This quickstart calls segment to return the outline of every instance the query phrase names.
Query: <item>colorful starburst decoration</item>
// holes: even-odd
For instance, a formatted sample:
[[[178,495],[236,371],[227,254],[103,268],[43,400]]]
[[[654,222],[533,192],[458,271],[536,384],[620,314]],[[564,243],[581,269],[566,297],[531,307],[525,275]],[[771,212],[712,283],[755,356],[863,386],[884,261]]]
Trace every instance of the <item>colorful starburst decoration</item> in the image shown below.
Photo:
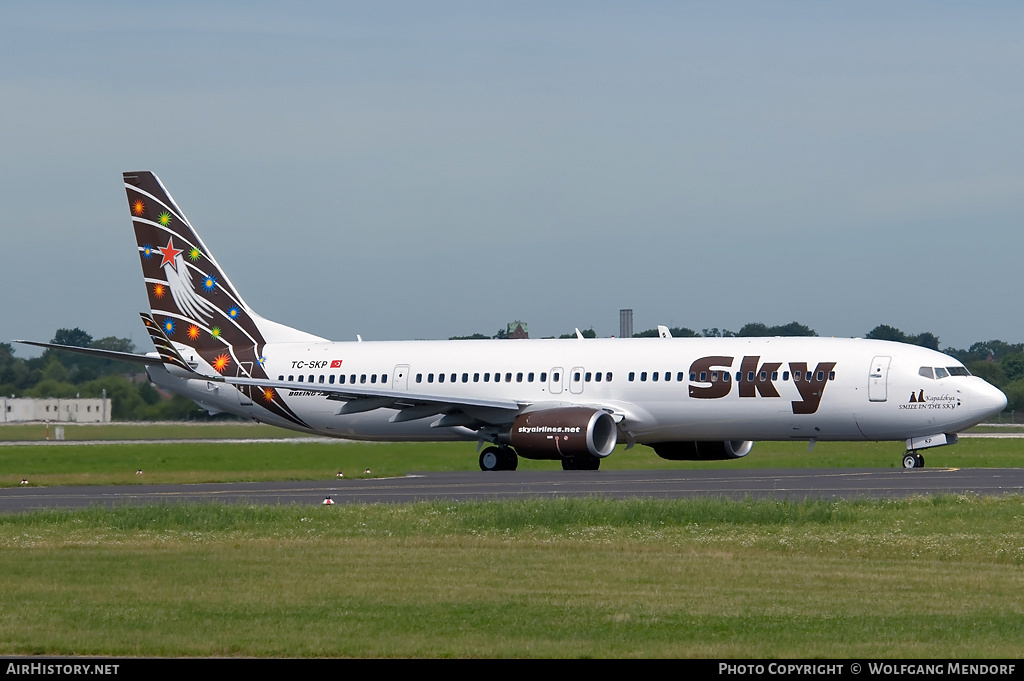
[[[151,258],[154,253],[154,248],[148,244],[144,246],[143,245],[142,250],[143,256],[147,259]]]
[[[142,215],[145,209],[145,203],[140,199],[136,199],[132,204],[132,212],[136,215]]]
[[[165,286],[161,283],[157,283],[153,285],[153,295],[158,299],[162,299],[166,292]]]
[[[221,354],[215,358],[212,364],[213,368],[219,372],[219,373],[223,373],[230,361],[230,357],[226,354]]]
[[[261,367],[265,367],[264,366],[266,362],[266,358],[263,356],[257,357],[257,361],[260,366]]]
[[[240,313],[239,309],[235,306],[230,307],[227,312],[227,315],[233,319],[237,319]]]
[[[222,332],[220,328],[216,326],[212,328],[210,332],[212,337],[216,339],[220,337]]]
[[[205,291],[212,291],[216,288],[217,282],[215,276],[211,274],[206,276],[204,280],[202,285]]]
[[[189,252],[189,258],[194,262],[198,261],[202,255],[201,251],[196,247],[192,247]]]
[[[273,401],[274,397],[274,389],[269,387],[262,390],[264,400],[268,402]]]
[[[158,221],[161,225],[166,227],[170,224],[172,217],[170,213],[166,211],[163,212],[158,215]]]
[[[187,331],[187,334],[190,339],[194,341],[198,339],[200,335],[200,331],[199,327],[193,324],[194,325],[190,325]]]
[[[175,326],[173,319],[167,318],[163,325],[164,332],[168,335],[174,334]]]

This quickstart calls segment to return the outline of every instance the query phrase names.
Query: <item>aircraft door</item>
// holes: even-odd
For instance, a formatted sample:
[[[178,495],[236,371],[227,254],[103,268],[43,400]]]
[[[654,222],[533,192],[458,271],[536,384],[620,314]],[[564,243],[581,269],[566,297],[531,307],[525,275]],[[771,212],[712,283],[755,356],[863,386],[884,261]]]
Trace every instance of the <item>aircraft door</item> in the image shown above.
[[[872,360],[869,370],[869,380],[868,391],[869,401],[874,402],[883,402],[887,400],[887,379],[891,358],[887,356],[876,356]]]
[[[404,391],[408,390],[409,365],[396,365],[393,371],[393,375],[392,389]]]
[[[560,394],[563,389],[562,379],[563,371],[562,367],[556,367],[551,369],[549,377],[549,394]]]
[[[584,384],[584,367],[574,367],[571,371],[569,377],[569,391],[574,394],[579,394],[583,392]]]

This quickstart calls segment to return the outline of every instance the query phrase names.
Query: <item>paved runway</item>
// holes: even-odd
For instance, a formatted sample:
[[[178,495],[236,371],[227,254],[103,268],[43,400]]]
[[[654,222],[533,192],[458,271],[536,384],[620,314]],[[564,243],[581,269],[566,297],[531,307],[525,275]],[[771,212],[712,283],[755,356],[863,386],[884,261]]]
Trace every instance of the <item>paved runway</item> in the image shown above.
[[[691,498],[696,497],[806,499],[894,498],[935,493],[967,493],[983,495],[1024,492],[1024,469],[793,469],[669,471],[519,472],[422,473],[398,478],[293,482],[16,488],[0,489],[0,512],[19,512],[44,508],[206,501],[269,504],[321,504],[328,494],[336,503],[393,503],[440,499],[463,500],[600,496],[614,498],[656,497],[661,498]]]

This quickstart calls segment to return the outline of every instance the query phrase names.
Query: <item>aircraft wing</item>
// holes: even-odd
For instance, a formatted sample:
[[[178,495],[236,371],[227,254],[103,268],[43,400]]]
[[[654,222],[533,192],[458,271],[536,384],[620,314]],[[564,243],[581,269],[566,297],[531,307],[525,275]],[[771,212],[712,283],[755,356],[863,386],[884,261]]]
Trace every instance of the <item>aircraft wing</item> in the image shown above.
[[[391,421],[398,422],[438,415],[461,413],[475,414],[477,419],[487,422],[500,421],[510,421],[528,402],[474,398],[395,390],[383,387],[372,387],[281,381],[254,378],[217,376],[206,378],[232,385],[283,391],[299,391],[323,395],[328,399],[343,402],[338,409],[337,414],[353,414],[383,408],[390,408],[400,410]]]

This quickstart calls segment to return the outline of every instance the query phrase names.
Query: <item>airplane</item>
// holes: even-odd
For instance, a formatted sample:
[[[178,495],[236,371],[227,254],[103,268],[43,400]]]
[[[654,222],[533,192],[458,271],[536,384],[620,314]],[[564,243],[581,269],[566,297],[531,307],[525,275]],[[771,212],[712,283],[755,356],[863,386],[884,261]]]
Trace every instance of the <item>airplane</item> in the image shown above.
[[[564,470],[597,470],[619,443],[646,445],[665,460],[726,460],[747,456],[755,441],[871,441],[906,440],[903,467],[923,467],[922,450],[955,443],[959,432],[1001,412],[1008,404],[1005,395],[949,356],[930,349],[893,342],[855,338],[673,338],[663,326],[658,338],[563,339],[335,342],[261,317],[246,303],[157,176],[147,170],[122,174],[150,308],[140,315],[157,351],[149,354],[123,353],[27,341],[22,343],[144,363],[151,382],[188,397],[212,413],[227,412],[262,423],[330,437],[375,441],[477,441],[480,468],[485,471],[516,470],[519,457],[560,461]]]

